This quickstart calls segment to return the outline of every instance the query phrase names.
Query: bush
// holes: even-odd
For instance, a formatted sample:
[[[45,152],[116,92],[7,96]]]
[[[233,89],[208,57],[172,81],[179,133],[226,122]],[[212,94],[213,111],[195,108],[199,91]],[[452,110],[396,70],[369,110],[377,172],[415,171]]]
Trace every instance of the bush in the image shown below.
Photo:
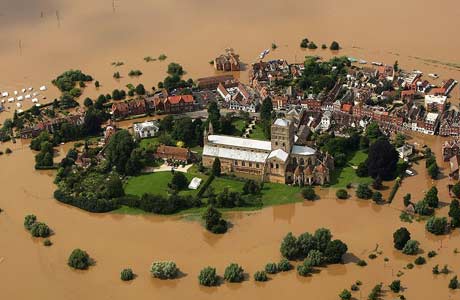
[[[221,213],[216,209],[212,206],[209,206],[205,212],[204,213],[202,217],[205,222],[206,229],[216,234],[222,234],[226,232],[228,227],[228,226],[227,222],[223,219]]]
[[[87,252],[86,252],[78,248],[73,250],[68,259],[68,265],[73,268],[75,269],[84,270],[88,268],[91,264],[91,260]]]
[[[414,264],[410,263],[409,262],[406,266],[406,268],[410,270],[414,268]]]
[[[393,240],[395,249],[400,250],[402,250],[406,244],[410,239],[411,236],[409,231],[404,227],[402,227],[400,228],[394,232],[393,236]]]
[[[436,256],[437,254],[437,252],[433,250],[429,252],[428,252],[427,256],[430,258],[432,258]]]
[[[451,289],[457,289],[459,287],[459,283],[457,277],[458,276],[454,276],[450,281],[448,287]]]
[[[282,272],[290,271],[292,269],[292,265],[291,264],[286,258],[282,258],[278,264],[277,269]]]
[[[429,216],[433,215],[434,211],[434,209],[430,207],[426,201],[424,200],[423,200],[416,203],[414,208],[416,213],[423,216]]]
[[[269,274],[274,274],[278,273],[278,268],[276,263],[267,263],[265,267],[265,272]]]
[[[244,280],[244,271],[242,267],[237,264],[233,263],[231,263],[225,270],[224,275],[224,279],[229,282],[240,282]]]
[[[417,265],[422,265],[426,263],[426,259],[424,257],[420,256],[416,258],[414,262]]]
[[[368,255],[368,258],[372,260],[377,258],[377,255],[374,253],[372,253]]]
[[[347,199],[349,197],[348,192],[344,189],[338,189],[336,193],[336,197],[339,199]]]
[[[350,300],[351,298],[352,297],[351,292],[346,289],[344,289],[339,295],[340,299],[343,300]]]
[[[308,48],[309,40],[306,38],[302,39],[302,40],[300,44],[300,47],[305,49]]]
[[[7,154],[11,154],[12,152],[13,151],[9,148],[6,148],[5,153]]]
[[[338,42],[334,41],[333,41],[330,46],[330,50],[336,51],[340,49],[340,46]]]
[[[53,243],[50,241],[52,240],[46,239],[43,241],[43,245],[48,247],[52,245]]]
[[[436,275],[439,274],[440,274],[439,269],[439,265],[435,265],[432,270],[432,273]]]
[[[153,277],[161,279],[173,279],[177,277],[179,273],[179,270],[175,263],[171,261],[156,261],[158,262],[153,262],[151,266],[151,271],[150,271]]]
[[[49,236],[51,232],[50,228],[44,223],[43,223],[38,222],[33,224],[30,230],[32,236],[37,237],[41,237],[45,238]]]
[[[127,269],[123,269],[120,274],[120,277],[122,281],[129,281],[134,279],[134,274],[131,268],[125,268]]]
[[[305,259],[302,264],[301,264],[297,267],[297,271],[300,276],[309,276],[313,271],[313,267],[309,259]]]
[[[311,266],[313,267],[322,265],[324,261],[324,257],[322,253],[318,250],[312,250],[308,253],[307,258],[310,262]]]
[[[419,251],[419,242],[415,240],[409,240],[405,245],[402,250],[403,253],[407,255],[416,255]]]
[[[218,283],[218,277],[216,273],[216,269],[211,267],[207,267],[201,270],[199,276],[198,275],[199,284],[205,286],[216,286]]]
[[[447,219],[444,217],[435,217],[433,216],[427,221],[426,226],[426,230],[431,233],[437,235],[441,235],[445,233],[446,233],[447,227]]]
[[[356,196],[361,199],[370,199],[372,196],[372,192],[370,188],[369,188],[367,184],[359,184],[359,185],[356,191]]]
[[[172,176],[170,187],[175,190],[178,191],[185,189],[188,185],[188,180],[184,173],[180,172],[174,172],[173,177]]]
[[[24,227],[28,230],[30,231],[33,224],[35,224],[35,223],[37,219],[35,215],[31,214],[32,215],[26,215],[24,221]]]
[[[317,196],[313,188],[314,187],[308,186],[302,189],[302,196],[306,199],[312,201],[310,200],[315,200]]]
[[[395,293],[399,293],[401,289],[401,284],[400,280],[394,280],[389,286],[390,290]]]
[[[368,300],[376,300],[380,299],[380,298],[382,291],[382,284],[375,285],[368,297]]]
[[[255,281],[264,282],[268,280],[267,273],[264,271],[256,271],[254,274],[254,279]]]
[[[284,238],[281,244],[280,249],[281,254],[288,259],[291,260],[295,259],[298,255],[298,249],[297,240],[294,235],[290,232],[284,237]]]
[[[350,289],[352,290],[350,291],[359,291],[359,286],[355,284],[352,284]]]
[[[324,251],[324,255],[328,263],[333,263],[331,264],[340,263],[342,260],[342,256],[346,253],[348,249],[347,245],[340,240],[334,240],[329,243],[328,244],[326,250]]]
[[[308,49],[317,49],[318,48],[316,44],[312,41],[308,44]]]
[[[365,260],[359,259],[361,260],[358,260],[357,264],[356,262],[357,265],[362,267],[367,266],[367,262]]]
[[[382,200],[382,194],[379,192],[377,191],[373,193],[372,196],[372,200],[376,203],[380,203]]]

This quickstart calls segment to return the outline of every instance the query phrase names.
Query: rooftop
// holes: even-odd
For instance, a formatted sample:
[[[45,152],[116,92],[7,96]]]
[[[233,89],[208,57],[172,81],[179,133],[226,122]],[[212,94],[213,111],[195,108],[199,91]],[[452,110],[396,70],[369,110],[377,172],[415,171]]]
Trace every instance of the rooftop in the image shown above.
[[[271,141],[263,141],[259,140],[236,137],[220,135],[209,135],[208,140],[210,143],[230,146],[261,150],[267,151],[271,151]]]
[[[295,145],[292,148],[292,154],[303,155],[312,155],[316,153],[316,150],[307,146],[303,146]]]
[[[253,152],[245,150],[230,149],[211,146],[209,145],[205,145],[203,151],[203,155],[205,155],[222,158],[239,160],[260,163],[264,163],[268,157],[268,153]]]
[[[268,158],[272,158],[274,157],[279,159],[284,162],[286,161],[289,155],[285,151],[281,149],[277,149],[277,150],[272,151],[268,157]]]

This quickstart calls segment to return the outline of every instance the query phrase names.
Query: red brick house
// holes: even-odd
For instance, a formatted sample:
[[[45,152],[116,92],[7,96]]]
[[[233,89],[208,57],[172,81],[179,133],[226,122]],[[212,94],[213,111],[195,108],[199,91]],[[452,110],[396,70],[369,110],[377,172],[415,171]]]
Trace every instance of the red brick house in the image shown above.
[[[190,149],[163,145],[159,145],[156,151],[155,156],[164,160],[168,160],[181,161],[187,162],[191,160],[192,156]]]
[[[168,113],[172,113],[189,112],[194,110],[194,99],[193,95],[178,95],[174,96],[170,96],[166,98],[163,103],[164,111],[164,112]]]

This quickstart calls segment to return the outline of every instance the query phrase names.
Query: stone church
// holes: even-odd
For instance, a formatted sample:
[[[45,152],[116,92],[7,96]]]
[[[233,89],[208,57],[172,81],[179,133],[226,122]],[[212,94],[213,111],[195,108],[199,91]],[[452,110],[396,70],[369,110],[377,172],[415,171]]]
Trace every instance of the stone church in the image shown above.
[[[330,181],[330,173],[334,167],[333,159],[330,155],[322,153],[308,146],[296,145],[295,124],[290,119],[277,118],[271,127],[271,141],[266,141],[223,135],[214,135],[212,125],[209,123],[209,128],[204,134],[204,146],[202,160],[204,166],[210,168],[216,157],[220,159],[222,172],[228,174],[232,173],[237,176],[255,178],[261,181],[291,184],[308,185],[317,184],[322,185]]]

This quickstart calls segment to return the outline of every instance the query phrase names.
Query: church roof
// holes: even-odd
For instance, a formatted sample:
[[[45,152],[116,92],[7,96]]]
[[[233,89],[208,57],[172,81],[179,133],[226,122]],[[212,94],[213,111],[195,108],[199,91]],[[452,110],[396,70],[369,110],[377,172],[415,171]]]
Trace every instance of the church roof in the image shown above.
[[[307,146],[294,145],[292,148],[292,154],[301,155],[312,155],[316,153],[316,150]]]
[[[221,135],[209,135],[208,140],[210,143],[223,145],[230,146],[246,148],[267,151],[271,151],[271,141],[263,141],[259,140],[236,137]]]
[[[289,155],[285,151],[281,149],[277,149],[277,150],[272,151],[268,157],[268,158],[272,158],[274,157],[279,159],[284,162],[286,161]]]
[[[267,153],[253,152],[245,150],[230,149],[205,145],[203,151],[203,156],[209,156],[222,158],[254,162],[259,163],[265,163],[268,155]]]
[[[286,119],[279,118],[273,123],[278,126],[282,126],[284,127],[288,126],[290,121]]]

